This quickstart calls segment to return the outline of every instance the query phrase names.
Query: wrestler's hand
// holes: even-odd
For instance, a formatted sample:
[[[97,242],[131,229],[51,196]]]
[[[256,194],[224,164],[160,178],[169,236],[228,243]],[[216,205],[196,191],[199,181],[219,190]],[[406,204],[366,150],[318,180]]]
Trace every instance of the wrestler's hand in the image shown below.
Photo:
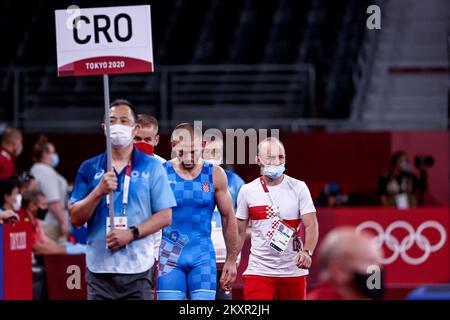
[[[226,260],[224,266],[223,265],[222,275],[220,280],[220,284],[223,290],[226,291],[231,291],[232,289],[232,285],[235,281],[237,272],[236,263],[235,261]]]

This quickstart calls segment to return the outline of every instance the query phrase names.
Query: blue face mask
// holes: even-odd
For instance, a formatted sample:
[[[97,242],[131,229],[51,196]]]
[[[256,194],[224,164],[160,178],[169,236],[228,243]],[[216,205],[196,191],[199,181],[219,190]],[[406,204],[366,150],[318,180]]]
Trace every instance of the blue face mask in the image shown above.
[[[404,161],[402,161],[400,167],[401,165],[401,170],[405,172],[410,172],[410,166],[408,162]]]
[[[263,175],[273,180],[278,178],[279,177],[284,173],[285,169],[285,165],[284,163],[277,166],[275,165],[264,165],[263,170]]]
[[[59,163],[60,159],[59,160],[59,155],[56,153],[55,152],[52,156],[51,163],[52,167],[57,167]]]

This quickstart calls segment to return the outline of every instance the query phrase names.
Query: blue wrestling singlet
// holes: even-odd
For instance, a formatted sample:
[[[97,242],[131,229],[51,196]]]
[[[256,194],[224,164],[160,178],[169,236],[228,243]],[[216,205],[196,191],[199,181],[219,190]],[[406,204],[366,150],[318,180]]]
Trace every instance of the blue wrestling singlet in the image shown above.
[[[173,191],[177,204],[172,213],[172,225],[163,229],[158,270],[157,293],[158,300],[183,300],[186,296],[192,300],[214,300],[216,289],[216,259],[214,247],[211,238],[211,220],[215,205],[213,178],[213,165],[205,162],[199,175],[192,180],[185,180],[176,173],[171,163],[167,161],[163,165],[167,171],[169,182]]]

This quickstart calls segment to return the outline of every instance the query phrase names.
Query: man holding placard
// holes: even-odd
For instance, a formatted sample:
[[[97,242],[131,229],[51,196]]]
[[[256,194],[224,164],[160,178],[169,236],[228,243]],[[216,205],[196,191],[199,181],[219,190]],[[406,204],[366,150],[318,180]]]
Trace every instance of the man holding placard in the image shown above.
[[[159,160],[149,157],[133,146],[133,139],[137,130],[135,109],[131,103],[123,99],[109,104],[109,74],[140,73],[153,71],[153,60],[150,5],[89,8],[70,7],[65,10],[55,10],[55,17],[58,76],[76,76],[103,75],[105,118],[103,126],[106,137],[106,152],[84,162],[78,172],[70,202],[71,223],[75,226],[80,226],[87,222],[87,269],[88,299],[152,299],[152,269],[154,262],[154,244],[152,235],[171,223],[171,210],[176,204],[167,179],[167,175]]]
[[[154,239],[151,235],[170,224],[172,209],[176,204],[166,173],[160,161],[143,153],[133,146],[133,139],[137,129],[135,108],[126,99],[112,102],[110,109],[110,136],[112,148],[112,171],[107,171],[107,156],[105,152],[84,162],[79,169],[70,201],[70,213],[72,225],[80,226],[88,222],[87,241],[87,267],[86,276],[88,291],[88,299],[94,300],[107,299],[151,299],[153,265],[154,261]],[[114,229],[110,226],[109,206],[114,207]],[[113,190],[114,197],[110,200],[110,194]]]

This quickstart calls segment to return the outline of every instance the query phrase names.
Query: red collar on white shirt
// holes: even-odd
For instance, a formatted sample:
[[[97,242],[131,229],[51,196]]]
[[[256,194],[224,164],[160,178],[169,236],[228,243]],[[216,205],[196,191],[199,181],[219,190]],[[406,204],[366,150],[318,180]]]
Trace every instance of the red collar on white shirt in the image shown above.
[[[1,149],[0,154],[4,157],[10,161],[14,160],[13,159],[13,155],[11,153],[4,149]]]

